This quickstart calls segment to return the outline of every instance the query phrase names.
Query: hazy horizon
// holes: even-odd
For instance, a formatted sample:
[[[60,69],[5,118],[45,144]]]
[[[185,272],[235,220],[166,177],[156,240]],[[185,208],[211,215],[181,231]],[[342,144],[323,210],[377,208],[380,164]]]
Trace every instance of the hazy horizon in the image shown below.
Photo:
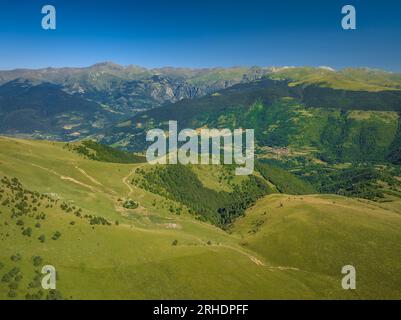
[[[145,66],[133,63],[129,64],[121,64],[117,62],[111,61],[101,61],[88,65],[69,65],[59,66],[41,66],[33,68],[27,67],[8,68],[0,69],[1,72],[4,71],[33,70],[33,71],[51,69],[85,69],[93,67],[99,65],[107,65],[105,64],[115,65],[122,68],[127,68],[134,67],[149,70],[166,69],[170,68],[175,69],[200,70],[221,69],[248,68],[259,68],[266,69],[275,68],[279,69],[292,68],[311,68],[332,69],[332,71],[337,72],[347,69],[360,69],[373,70],[381,71],[389,73],[401,73],[401,71],[398,71],[381,68],[374,68],[367,66],[346,66],[339,68],[335,68],[331,66],[327,65],[258,65],[235,65],[227,66],[215,65],[195,67],[189,66],[172,65],[150,66]]]

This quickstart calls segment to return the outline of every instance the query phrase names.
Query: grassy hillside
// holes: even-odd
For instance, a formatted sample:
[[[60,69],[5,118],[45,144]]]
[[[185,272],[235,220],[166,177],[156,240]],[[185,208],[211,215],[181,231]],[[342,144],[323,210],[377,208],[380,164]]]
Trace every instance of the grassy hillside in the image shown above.
[[[242,239],[243,246],[261,255],[267,260],[285,268],[295,270],[300,273],[318,274],[334,281],[341,278],[341,268],[345,265],[353,265],[357,272],[357,288],[354,298],[383,298],[400,299],[401,268],[398,262],[401,257],[401,216],[368,201],[348,199],[337,196],[297,196],[271,195],[257,202],[255,206],[246,212],[246,216],[236,221],[231,231]]]
[[[148,171],[148,164],[122,164],[91,160],[65,148],[63,143],[0,138],[0,196],[0,299],[74,298],[169,299],[203,299],[362,298],[399,297],[394,288],[399,285],[399,216],[376,205],[338,197],[311,197],[316,203],[301,205],[292,209],[284,196],[271,195],[257,201],[254,207],[247,210],[244,218],[234,222],[232,235],[210,224],[195,219],[196,215],[184,200],[150,192],[129,182],[142,178],[142,170]],[[202,175],[202,168],[188,168],[199,180],[203,187],[228,192],[244,180],[225,181],[219,168],[215,167],[206,175]],[[340,288],[341,275],[337,267],[344,262],[361,266],[360,284],[362,291],[346,292]],[[261,228],[270,232],[280,231],[280,241],[262,237],[254,242],[247,226],[261,210],[267,210],[267,222]],[[43,264],[53,264],[58,272],[57,292],[47,292],[38,287],[40,269]],[[315,246],[323,240],[329,247],[323,246],[323,255]],[[272,190],[277,190],[272,177],[268,183]],[[287,212],[288,218],[280,219],[278,213]],[[136,204],[131,210],[126,204],[131,201]],[[384,276],[382,282],[377,282],[379,273]],[[301,220],[297,220],[299,210],[303,213]],[[181,208],[180,214],[170,208]],[[369,283],[364,285],[365,273]],[[285,202],[280,209],[278,201]],[[373,290],[365,290],[365,285]]]
[[[24,277],[16,291],[17,298],[24,298],[26,294],[35,294],[40,290],[36,287],[31,290],[26,288],[39,268],[32,265],[32,256],[40,256],[44,263],[53,264],[60,273],[59,290],[63,298],[164,298],[238,298],[243,295],[263,298],[271,289],[258,286],[259,280],[257,275],[258,265],[249,258],[250,254],[220,229],[198,221],[184,211],[180,216],[170,213],[169,209],[173,202],[129,185],[130,176],[134,175],[133,170],[141,165],[112,164],[84,159],[78,155],[63,148],[63,144],[18,140],[1,138],[0,171],[2,176],[18,177],[25,189],[46,194],[62,203],[77,207],[69,214],[54,204],[52,208],[40,207],[37,211],[46,215],[39,230],[35,228],[36,220],[31,211],[16,218],[11,217],[17,203],[11,190],[2,185],[11,202],[1,206],[1,248],[2,276],[17,266]],[[73,215],[77,208],[81,208],[83,217],[87,215],[105,217],[112,225],[91,225],[90,220]],[[123,208],[123,200],[129,198],[139,202],[139,208],[131,210]],[[24,226],[32,229],[31,237],[23,235],[17,223],[19,219],[24,220]],[[8,281],[1,284],[1,298],[7,298],[10,290]],[[265,284],[269,281],[278,282],[287,275],[275,275],[267,276]],[[62,234],[58,240],[50,239],[57,230]],[[11,256],[19,254],[23,259],[12,262]],[[46,236],[45,244],[38,240],[41,234]],[[247,275],[251,269],[255,275]],[[231,293],[225,292],[228,287]]]
[[[389,90],[401,90],[401,75],[379,70],[360,68],[359,69],[349,68],[343,70],[337,71],[327,68],[297,67],[293,68],[281,68],[275,69],[273,73],[266,76],[272,79],[286,79],[291,81],[291,86],[303,85],[303,86],[312,84],[334,89],[338,89],[358,91],[368,91],[375,92]]]

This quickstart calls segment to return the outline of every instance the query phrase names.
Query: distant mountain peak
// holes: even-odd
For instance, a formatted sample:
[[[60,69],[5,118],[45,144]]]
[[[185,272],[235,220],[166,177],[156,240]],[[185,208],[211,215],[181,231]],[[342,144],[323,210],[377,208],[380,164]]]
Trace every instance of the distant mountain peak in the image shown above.
[[[124,67],[120,65],[110,61],[105,61],[103,62],[97,63],[89,67],[90,68],[103,68],[103,67],[119,69],[124,69]]]
[[[325,70],[335,72],[337,71],[331,67],[327,66],[319,66],[319,68]]]

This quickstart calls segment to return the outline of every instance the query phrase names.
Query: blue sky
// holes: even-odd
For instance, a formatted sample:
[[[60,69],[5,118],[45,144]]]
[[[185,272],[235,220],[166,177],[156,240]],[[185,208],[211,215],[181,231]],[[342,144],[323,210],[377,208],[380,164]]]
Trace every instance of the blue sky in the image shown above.
[[[282,0],[278,1],[238,0],[206,0],[202,1],[156,0],[106,1],[80,0],[41,1],[35,0],[0,0],[0,69],[75,66],[86,66],[103,61],[112,61],[123,65],[134,64],[148,67],[171,66],[200,67],[252,65],[266,66],[303,65],[319,66],[324,65],[339,68],[351,66],[365,66],[401,72],[401,0],[351,0],[347,1],[327,0]],[[354,4],[357,11],[357,31],[344,31],[341,27],[341,7],[346,4]],[[46,4],[53,4],[57,10],[57,30],[47,32],[41,28],[41,7]]]

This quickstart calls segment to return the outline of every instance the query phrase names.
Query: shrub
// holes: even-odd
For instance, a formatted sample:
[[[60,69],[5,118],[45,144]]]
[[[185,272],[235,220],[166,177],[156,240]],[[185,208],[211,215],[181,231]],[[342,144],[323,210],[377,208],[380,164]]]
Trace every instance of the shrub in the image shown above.
[[[19,274],[20,273],[20,269],[17,267],[12,268],[9,272],[9,274],[13,277]]]
[[[19,285],[18,284],[17,282],[12,282],[9,284],[9,288],[12,290],[17,290]]]
[[[138,208],[139,204],[133,200],[129,199],[130,200],[125,201],[123,205],[124,208],[129,209],[134,209]]]
[[[18,295],[17,294],[15,290],[10,290],[8,293],[8,297],[10,298],[14,298]]]
[[[90,224],[93,225],[111,225],[111,223],[109,221],[102,217],[94,217],[90,216]]]
[[[46,299],[49,300],[61,300],[63,299],[60,291],[56,290],[50,290],[48,294],[47,295]]]
[[[32,257],[33,265],[37,267],[38,266],[42,264],[43,260],[40,256],[34,256]]]
[[[178,244],[178,240],[174,240],[172,243],[173,246],[177,246]]]
[[[58,231],[57,231],[53,234],[52,238],[53,240],[57,240],[61,237],[61,233]]]
[[[41,286],[41,279],[42,275],[36,270],[35,271],[35,275],[33,279],[33,281],[31,281],[28,285],[29,288],[37,288]]]
[[[1,282],[6,283],[10,282],[12,278],[12,276],[8,273],[7,273],[3,275],[1,281]]]
[[[25,237],[26,236],[30,237],[32,234],[32,229],[29,227],[25,229],[22,233]]]
[[[22,258],[22,256],[18,253],[16,254],[11,256],[10,258],[13,262],[17,262],[21,260]]]
[[[26,294],[25,297],[26,300],[40,300],[43,296],[43,292],[44,291],[40,290],[36,293],[32,294]]]

